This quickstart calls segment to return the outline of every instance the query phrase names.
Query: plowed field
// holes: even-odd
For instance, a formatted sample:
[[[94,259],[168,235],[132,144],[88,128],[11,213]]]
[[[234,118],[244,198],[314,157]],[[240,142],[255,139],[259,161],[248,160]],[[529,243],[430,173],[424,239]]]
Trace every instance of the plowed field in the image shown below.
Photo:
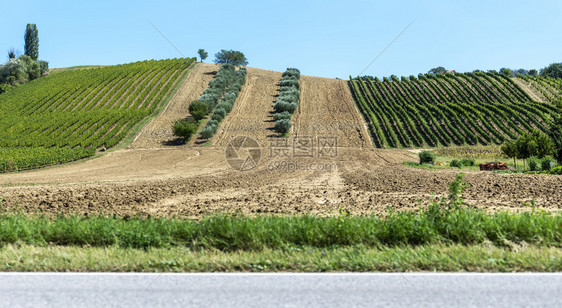
[[[303,76],[301,80],[301,103],[293,119],[294,125],[289,139],[273,138],[272,105],[276,98],[281,73],[249,68],[248,79],[232,111],[222,124],[209,146],[195,145],[175,146],[168,142],[173,139],[169,128],[172,122],[186,115],[189,102],[200,95],[217,68],[210,64],[197,64],[165,110],[148,124],[128,148],[114,151],[97,158],[72,164],[27,172],[0,175],[0,195],[3,199],[2,207],[9,210],[56,215],[60,213],[99,214],[126,216],[171,216],[197,218],[210,213],[236,212],[254,215],[263,213],[337,215],[342,209],[354,214],[383,213],[388,206],[400,209],[414,209],[440,195],[446,194],[448,185],[456,175],[455,171],[433,171],[409,168],[400,164],[406,160],[416,161],[417,157],[406,150],[373,149],[361,117],[356,110],[345,81]],[[538,207],[549,211],[558,210],[562,205],[562,177],[541,175],[504,175],[481,172],[468,172],[465,178],[471,186],[464,195],[468,204],[493,210],[531,210],[522,203],[535,200]],[[258,168],[240,173],[229,166],[224,153],[229,141],[236,136],[247,136],[259,141],[262,153]],[[322,151],[321,138],[337,139],[337,147]],[[312,142],[301,144],[300,139]]]

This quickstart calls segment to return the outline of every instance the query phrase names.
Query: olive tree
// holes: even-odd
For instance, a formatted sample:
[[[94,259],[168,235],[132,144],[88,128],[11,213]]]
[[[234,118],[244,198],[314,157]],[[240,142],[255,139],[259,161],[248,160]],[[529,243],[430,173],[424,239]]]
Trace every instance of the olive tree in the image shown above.
[[[198,52],[199,56],[201,60],[202,63],[208,56],[208,53],[203,49],[199,49]]]
[[[244,66],[248,65],[248,63],[247,59],[242,52],[238,51],[230,50],[224,50],[224,49],[219,52],[215,54],[215,58],[214,62],[218,64],[231,64],[237,66]]]

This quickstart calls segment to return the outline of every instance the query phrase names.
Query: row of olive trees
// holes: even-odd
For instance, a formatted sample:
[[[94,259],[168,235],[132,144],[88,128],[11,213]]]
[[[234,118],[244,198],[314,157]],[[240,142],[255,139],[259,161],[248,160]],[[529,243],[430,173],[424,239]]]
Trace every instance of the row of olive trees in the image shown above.
[[[238,60],[234,62],[227,54],[219,57],[225,61],[221,65],[215,77],[209,82],[209,86],[198,99],[192,102],[189,107],[190,118],[181,119],[175,122],[173,126],[174,135],[186,141],[190,139],[197,131],[203,119],[212,113],[211,118],[203,128],[200,134],[201,138],[208,139],[212,137],[216,132],[220,123],[233,108],[236,100],[246,80],[246,70],[243,66],[237,70],[235,64],[227,62],[232,62],[240,65],[248,63],[243,53],[236,51],[235,53]],[[206,59],[207,54],[203,49],[199,49],[199,54],[202,60]],[[242,55],[243,59],[238,56]]]
[[[233,73],[232,80],[225,93],[216,107],[210,119],[202,129],[200,135],[204,139],[209,139],[215,135],[221,122],[223,121],[227,114],[231,112],[234,107],[234,104],[242,88],[246,81],[246,76],[247,72],[245,68],[242,67]],[[221,66],[233,66],[229,64],[224,64]]]
[[[292,126],[291,119],[293,114],[297,108],[300,100],[300,85],[299,81],[300,77],[300,71],[295,68],[288,68],[282,75],[282,79],[280,83],[279,97],[273,107],[276,112],[274,115],[275,125],[274,127],[275,131],[281,134],[287,134]]]
[[[191,117],[176,121],[173,126],[174,135],[187,141],[196,133],[199,127],[201,120],[205,118],[210,111],[214,110],[224,92],[232,80],[235,69],[233,65],[222,65],[213,79],[209,82],[209,86],[204,91],[202,95],[196,100],[190,103],[189,110]]]

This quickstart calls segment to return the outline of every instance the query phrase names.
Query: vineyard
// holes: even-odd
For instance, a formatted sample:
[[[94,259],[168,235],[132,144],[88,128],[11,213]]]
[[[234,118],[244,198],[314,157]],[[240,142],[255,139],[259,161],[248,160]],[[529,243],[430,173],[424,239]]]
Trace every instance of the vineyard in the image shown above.
[[[123,139],[134,125],[155,111],[176,83],[187,71],[194,59],[172,59],[157,61],[153,60],[115,66],[90,69],[58,72],[15,88],[0,96],[0,172],[33,168],[76,160],[93,155],[98,148],[110,148]]]
[[[520,76],[520,78],[536,92],[540,93],[544,100],[553,103],[557,101],[562,101],[562,80],[556,78],[536,76]]]
[[[456,73],[452,74],[424,75],[397,78],[393,76],[389,79],[385,77],[382,81],[377,78],[363,78],[351,79],[349,84],[356,103],[368,124],[376,147],[411,147],[489,144],[500,144],[506,140],[515,138],[522,133],[537,130],[546,132],[556,110],[553,105],[534,101],[509,78],[497,73]]]

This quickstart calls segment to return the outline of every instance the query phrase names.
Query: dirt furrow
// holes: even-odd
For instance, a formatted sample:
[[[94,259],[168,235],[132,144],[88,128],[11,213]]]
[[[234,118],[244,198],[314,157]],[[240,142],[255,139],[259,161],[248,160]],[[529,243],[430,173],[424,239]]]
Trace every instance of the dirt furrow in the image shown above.
[[[235,103],[234,108],[220,125],[218,132],[211,142],[214,146],[225,147],[232,138],[239,136],[244,136],[253,138],[260,143],[261,147],[266,147],[268,143],[267,139],[276,134],[273,130],[274,125],[273,118],[273,106],[278,94],[278,88],[277,84],[281,78],[281,73],[272,71],[263,70],[252,68],[247,68],[247,79],[238,98]]]
[[[310,137],[314,140],[325,137],[336,138],[338,147],[350,147],[361,148],[370,146],[369,135],[366,130],[364,122],[356,109],[355,105],[348,87],[346,81],[333,79],[306,76],[302,76],[300,80],[301,90],[300,104],[298,109],[293,118],[293,123],[297,127],[293,130],[295,137]]]

